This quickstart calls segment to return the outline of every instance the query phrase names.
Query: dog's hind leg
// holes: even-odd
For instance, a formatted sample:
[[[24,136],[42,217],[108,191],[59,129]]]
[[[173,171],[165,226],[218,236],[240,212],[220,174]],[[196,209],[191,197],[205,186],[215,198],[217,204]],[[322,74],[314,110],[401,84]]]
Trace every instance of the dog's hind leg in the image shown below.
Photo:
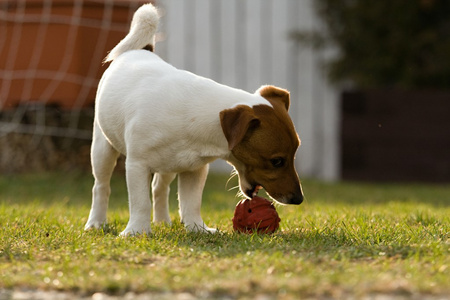
[[[163,222],[169,224],[171,223],[169,212],[169,201],[170,185],[176,176],[176,173],[157,173],[153,175],[152,188],[153,212],[153,223],[159,223]]]
[[[92,191],[92,204],[88,220],[85,226],[85,230],[92,228],[99,228],[106,223],[106,218],[110,192],[111,192],[110,185],[110,179],[118,158],[119,154],[109,143],[104,136],[96,121],[94,127],[93,140],[91,148],[91,159],[92,169],[95,181]]]
[[[130,219],[124,231],[119,235],[125,236],[151,232],[150,220],[151,212],[151,202],[149,197],[151,173],[149,168],[146,163],[138,159],[134,159],[127,155],[126,162],[126,177],[129,201]]]
[[[181,221],[182,221],[187,229],[191,231],[201,231],[213,233],[217,230],[206,226],[201,217],[201,206],[203,189],[206,181],[209,166],[205,165],[199,169],[194,171],[183,172],[178,175],[178,184],[179,200]]]

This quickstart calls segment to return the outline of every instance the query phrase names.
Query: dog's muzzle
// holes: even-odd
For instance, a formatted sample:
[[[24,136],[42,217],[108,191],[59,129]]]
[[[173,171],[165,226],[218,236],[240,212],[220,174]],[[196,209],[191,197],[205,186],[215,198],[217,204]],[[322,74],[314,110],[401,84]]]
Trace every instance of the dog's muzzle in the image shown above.
[[[261,187],[263,186],[256,184],[254,185],[252,185],[250,189],[248,189],[245,191],[245,195],[249,197],[250,198],[252,198],[257,195],[258,191],[263,188]]]
[[[300,187],[300,191],[294,194],[287,196],[283,197],[280,199],[275,199],[276,201],[284,204],[293,205],[299,205],[303,202],[304,198],[304,197],[301,186]],[[250,189],[245,190],[245,195],[250,198],[252,198],[257,195],[259,190],[263,188],[261,185],[252,185]]]

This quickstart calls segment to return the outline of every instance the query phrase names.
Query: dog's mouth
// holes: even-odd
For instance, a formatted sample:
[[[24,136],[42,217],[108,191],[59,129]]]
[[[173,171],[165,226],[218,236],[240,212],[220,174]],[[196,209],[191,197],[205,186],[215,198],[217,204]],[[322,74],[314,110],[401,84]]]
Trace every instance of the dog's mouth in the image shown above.
[[[257,184],[253,184],[249,190],[248,188],[245,192],[246,196],[250,197],[248,198],[252,198],[254,197],[258,194],[259,190],[263,188],[261,185]]]

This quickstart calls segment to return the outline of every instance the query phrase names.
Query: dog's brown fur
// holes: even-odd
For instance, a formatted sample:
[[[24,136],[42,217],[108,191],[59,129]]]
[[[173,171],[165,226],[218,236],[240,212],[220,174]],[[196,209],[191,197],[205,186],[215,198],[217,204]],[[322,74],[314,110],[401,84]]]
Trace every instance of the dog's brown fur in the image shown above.
[[[266,105],[258,105],[251,107],[241,105],[222,111],[220,115],[222,128],[229,145],[229,148],[236,159],[244,165],[244,175],[251,187],[248,191],[244,191],[249,197],[257,186],[263,186],[269,195],[278,201],[287,204],[300,204],[303,199],[302,189],[294,165],[295,153],[300,144],[300,141],[288,113],[290,102],[289,92],[285,90],[271,86],[267,86],[260,90],[260,94],[270,102],[273,107]]]

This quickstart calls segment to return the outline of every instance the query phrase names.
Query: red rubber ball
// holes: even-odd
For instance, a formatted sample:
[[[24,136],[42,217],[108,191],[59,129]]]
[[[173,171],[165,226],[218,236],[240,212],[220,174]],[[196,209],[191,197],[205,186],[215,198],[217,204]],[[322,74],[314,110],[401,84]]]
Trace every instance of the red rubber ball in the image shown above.
[[[236,206],[233,219],[233,229],[238,232],[251,234],[255,232],[262,233],[274,233],[279,227],[280,219],[273,203],[266,199],[261,197],[256,196],[251,199],[242,199]]]

